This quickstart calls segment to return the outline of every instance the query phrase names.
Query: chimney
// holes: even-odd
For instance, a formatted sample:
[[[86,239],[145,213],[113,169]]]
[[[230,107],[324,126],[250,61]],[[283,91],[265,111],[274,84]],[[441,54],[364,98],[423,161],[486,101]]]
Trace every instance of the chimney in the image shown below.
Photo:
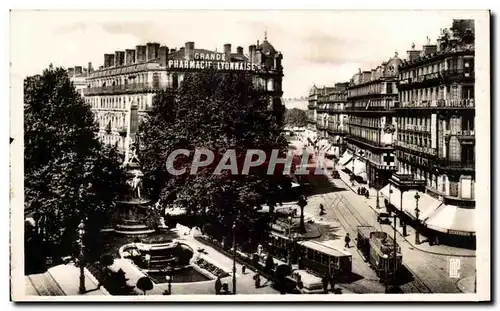
[[[68,68],[68,73],[69,77],[73,77],[75,73],[75,69],[73,68]]]
[[[121,66],[125,65],[124,64],[125,52],[121,51],[115,51],[115,65],[116,67]]]
[[[243,55],[243,47],[239,46],[237,48],[237,54],[242,55]]]
[[[224,54],[226,55],[225,58],[226,56],[226,61],[228,62],[230,61],[231,51],[231,44],[224,44]]]
[[[370,81],[371,75],[371,71],[363,71],[362,78],[362,83]]]
[[[257,50],[255,54],[255,60],[254,58],[255,63],[260,64],[262,64],[262,54],[260,50]]]
[[[87,71],[89,74],[93,72],[94,70],[91,62],[88,62],[88,67]]]
[[[161,46],[159,50],[159,55],[160,65],[165,67],[167,66],[168,58],[168,52],[169,50],[167,46]]]
[[[112,54],[104,54],[104,68],[106,68],[110,67],[114,65],[114,55]]]
[[[254,63],[256,59],[255,56],[256,58],[255,52],[256,54],[256,45],[250,45],[249,48],[249,59],[251,63]]]
[[[413,43],[411,47],[411,50],[407,51],[408,55],[408,60],[411,61],[416,59],[420,57],[420,55],[421,51],[417,50],[415,50],[415,44]]]
[[[146,59],[147,61],[152,60],[158,58],[158,54],[160,45],[159,43],[151,43],[151,42],[146,44]]]
[[[195,43],[193,42],[186,42],[185,45],[185,59],[189,60],[193,60],[194,58]]]
[[[136,63],[140,63],[146,61],[146,46],[144,45],[137,45],[136,48]]]
[[[125,52],[125,58],[124,62],[126,66],[127,65],[135,63],[135,61],[136,51],[133,49],[126,49]]]
[[[75,66],[74,71],[75,71],[75,75],[78,76],[82,74],[83,73],[82,66]]]
[[[437,45],[432,45],[428,44],[430,45],[424,45],[423,48],[423,54],[427,56],[428,55],[435,53],[437,53]]]

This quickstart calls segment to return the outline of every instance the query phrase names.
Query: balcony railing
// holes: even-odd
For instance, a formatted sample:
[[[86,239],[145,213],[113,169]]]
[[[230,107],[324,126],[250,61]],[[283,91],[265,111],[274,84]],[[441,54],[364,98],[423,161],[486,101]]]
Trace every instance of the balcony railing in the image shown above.
[[[317,129],[321,130],[325,130],[327,129],[327,125],[325,124],[317,123],[316,125]]]
[[[460,161],[444,159],[438,159],[436,163],[438,167],[449,169],[458,170],[474,170],[475,168],[475,163],[470,161]]]
[[[393,148],[393,144],[391,143],[387,143],[374,141],[364,138],[357,136],[353,136],[352,134],[348,136],[347,135],[346,139],[352,141],[352,142],[356,142],[375,147],[382,148],[388,148],[392,149]]]
[[[395,106],[398,108],[418,108],[422,109],[433,108],[475,108],[475,103],[474,99],[460,99],[456,100],[442,99],[437,100],[427,100],[417,101],[401,102]]]
[[[126,92],[151,91],[158,91],[162,89],[166,89],[168,84],[163,83],[159,84],[147,83],[133,83],[131,84],[127,84],[115,85],[98,87],[84,88],[83,91],[84,95],[103,94],[110,94]]]
[[[348,132],[346,127],[332,125],[328,125],[327,131],[334,133],[342,133],[344,134]]]
[[[429,154],[435,156],[437,153],[435,149],[427,147],[423,147],[411,144],[408,144],[404,142],[400,141],[396,141],[395,144],[400,147],[418,152]]]

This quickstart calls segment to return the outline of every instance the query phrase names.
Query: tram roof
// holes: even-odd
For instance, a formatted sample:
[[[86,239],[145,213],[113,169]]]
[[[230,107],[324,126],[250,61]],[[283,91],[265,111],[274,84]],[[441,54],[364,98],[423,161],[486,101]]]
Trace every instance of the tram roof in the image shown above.
[[[300,241],[302,242],[298,242],[298,244],[311,249],[327,255],[338,257],[352,256],[351,254],[342,250],[337,249],[333,248],[321,243],[313,241]]]

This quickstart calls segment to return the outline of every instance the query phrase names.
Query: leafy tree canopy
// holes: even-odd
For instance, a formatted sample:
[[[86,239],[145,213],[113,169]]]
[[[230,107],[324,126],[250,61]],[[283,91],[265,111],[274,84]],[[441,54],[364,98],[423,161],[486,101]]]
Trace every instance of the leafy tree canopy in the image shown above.
[[[146,183],[152,191],[151,195],[154,200],[160,199],[164,205],[171,204],[187,209],[188,213],[202,215],[210,218],[212,223],[218,223],[218,232],[230,232],[233,222],[237,218],[239,222],[238,230],[255,230],[255,217],[254,207],[265,202],[279,191],[278,184],[283,181],[283,174],[266,175],[267,167],[263,166],[257,168],[247,175],[224,173],[220,175],[212,175],[214,167],[200,168],[196,174],[183,174],[179,176],[172,176],[167,170],[167,158],[175,149],[187,149],[193,151],[197,148],[205,148],[214,151],[216,158],[229,149],[235,149],[240,160],[248,149],[263,149],[268,155],[272,149],[285,150],[287,145],[286,140],[281,134],[279,116],[268,110],[269,100],[261,91],[253,86],[251,75],[241,73],[222,73],[210,70],[186,75],[180,88],[159,93],[154,97],[152,110],[140,127],[141,156]],[[175,168],[185,167],[189,169],[193,153]]]
[[[30,214],[34,212],[43,213],[40,221],[43,225],[47,240],[58,249],[70,249],[62,246],[70,246],[75,239],[76,228],[81,219],[87,218],[86,227],[87,232],[96,234],[107,218],[103,217],[112,208],[121,177],[121,170],[119,166],[118,154],[115,149],[101,147],[96,137],[97,127],[90,107],[76,91],[65,70],[61,68],[50,68],[41,75],[26,78],[24,84],[24,131],[25,214]]]
[[[308,122],[308,120],[306,111],[297,108],[293,108],[291,109],[287,109],[285,112],[285,117],[284,115],[285,122],[288,126],[297,127],[302,127],[307,126]]]

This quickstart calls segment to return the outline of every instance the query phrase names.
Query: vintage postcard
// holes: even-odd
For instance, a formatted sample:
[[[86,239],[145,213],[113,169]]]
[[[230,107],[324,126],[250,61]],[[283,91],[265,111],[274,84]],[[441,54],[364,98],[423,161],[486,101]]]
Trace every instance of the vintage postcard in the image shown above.
[[[18,301],[490,301],[490,11],[285,11],[175,11],[70,11],[12,10],[11,15],[11,208],[11,298]]]

